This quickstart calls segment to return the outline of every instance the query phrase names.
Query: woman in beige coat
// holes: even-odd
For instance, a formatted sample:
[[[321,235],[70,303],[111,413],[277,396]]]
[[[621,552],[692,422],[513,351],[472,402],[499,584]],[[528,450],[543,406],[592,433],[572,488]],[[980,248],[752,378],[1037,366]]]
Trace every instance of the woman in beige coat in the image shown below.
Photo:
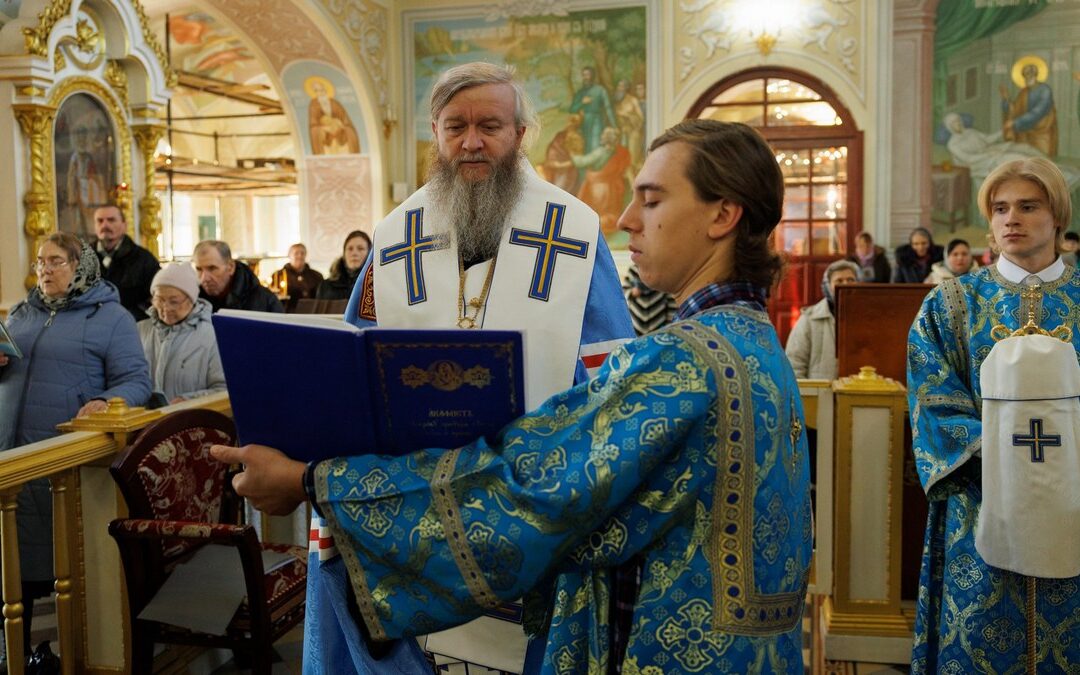
[[[842,283],[852,283],[857,280],[858,266],[850,261],[838,260],[828,266],[822,278],[823,299],[816,304],[803,308],[800,316],[788,338],[785,350],[797,378],[822,379],[833,380],[837,375],[834,308],[835,287]]]

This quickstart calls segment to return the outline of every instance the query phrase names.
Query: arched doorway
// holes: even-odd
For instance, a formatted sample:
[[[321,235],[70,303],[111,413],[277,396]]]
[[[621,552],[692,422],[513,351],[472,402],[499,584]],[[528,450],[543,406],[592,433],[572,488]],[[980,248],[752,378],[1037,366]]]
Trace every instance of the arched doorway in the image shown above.
[[[820,279],[827,265],[853,251],[854,237],[862,228],[862,132],[857,129],[851,114],[829,87],[816,78],[792,69],[749,69],[719,81],[696,101],[686,117],[745,123],[756,128],[772,144],[785,179],[785,202],[782,220],[774,234],[774,244],[784,253],[788,264],[783,280],[769,301],[769,314],[784,342],[802,308],[821,299]]]

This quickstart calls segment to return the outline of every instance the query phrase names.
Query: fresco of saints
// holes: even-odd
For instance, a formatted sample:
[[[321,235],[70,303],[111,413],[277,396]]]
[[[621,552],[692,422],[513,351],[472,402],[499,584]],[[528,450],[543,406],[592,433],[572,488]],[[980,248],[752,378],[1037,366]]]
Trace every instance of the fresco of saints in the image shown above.
[[[582,114],[572,114],[568,116],[566,125],[563,129],[556,133],[547,147],[544,162],[536,168],[542,178],[571,193],[576,193],[579,186],[580,178],[579,171],[572,161],[573,156],[582,154],[584,150],[584,139],[580,132]]]
[[[585,140],[585,152],[590,153],[601,146],[601,134],[605,128],[619,126],[606,87],[596,82],[594,69],[588,66],[582,69],[582,86],[575,94],[569,109],[570,113],[580,113],[583,117],[581,132]]]
[[[599,147],[583,156],[574,156],[573,161],[574,165],[585,171],[581,187],[577,196],[599,214],[601,230],[607,235],[616,232],[618,219],[624,209],[627,182],[633,178],[630,151],[620,144],[618,130],[610,126],[603,130]]]
[[[627,80],[623,79],[618,82],[614,96],[615,103],[614,108],[623,143],[630,152],[634,174],[639,170],[644,159],[644,115],[640,101],[630,90],[630,84]]]
[[[1046,82],[1048,69],[1044,61],[1036,57],[1026,57],[1017,61],[1013,68],[1013,79],[1024,86],[1010,102],[1008,88],[1003,83],[1000,88],[1003,117],[1003,133],[1005,140],[1026,143],[1038,149],[1048,157],[1057,156],[1058,128],[1052,90]]]
[[[308,120],[312,154],[316,155],[333,154],[358,154],[360,150],[359,138],[354,126],[346,110],[334,97],[334,87],[327,79],[319,76],[310,76],[304,82],[304,90],[311,99],[308,112]]]

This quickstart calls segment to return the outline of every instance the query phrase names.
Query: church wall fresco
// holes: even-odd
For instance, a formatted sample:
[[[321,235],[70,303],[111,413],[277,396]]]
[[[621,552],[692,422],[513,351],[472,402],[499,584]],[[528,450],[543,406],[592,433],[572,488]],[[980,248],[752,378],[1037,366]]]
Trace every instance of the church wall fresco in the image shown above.
[[[367,224],[378,218],[382,214],[373,214],[371,200],[367,198],[370,190],[371,178],[370,158],[366,155],[309,156],[305,160],[306,169],[301,176],[301,187],[307,198],[308,217],[313,225],[310,239],[307,243],[310,258],[315,258],[317,252],[320,259],[329,260],[340,256],[347,233],[357,229],[367,229]]]
[[[197,11],[170,13],[169,22],[171,61],[176,70],[225,81],[246,85],[247,91],[276,101],[279,96],[267,74],[266,66],[253,49],[228,26],[210,14]],[[192,127],[191,122],[177,122],[170,140],[173,154],[179,157],[213,159],[230,164],[243,157],[291,157],[296,153],[293,139],[286,137],[234,137],[216,144],[213,138],[178,132]],[[181,88],[173,95],[172,114],[177,118],[249,113],[255,110],[254,106],[229,100],[204,92]],[[282,117],[231,119],[208,123],[220,134],[243,133],[272,133],[282,131]],[[198,126],[204,131],[208,129],[205,123]]]
[[[367,154],[367,135],[357,94],[347,76],[339,69],[324,63],[313,61],[299,61],[289,64],[282,74],[282,81],[296,114],[297,126],[308,133],[300,133],[305,155]]]
[[[338,67],[343,66],[340,58],[315,24],[291,0],[206,0],[209,4],[232,22],[236,27],[261,45],[263,54],[275,72],[280,73],[287,64],[295,60],[314,59],[324,61]]]
[[[1075,199],[1080,198],[1080,18],[1080,1],[1049,2],[1045,0],[1009,7],[974,0],[959,3],[940,3],[936,21],[933,101],[934,143],[932,149],[932,221],[938,238],[964,237],[978,247],[985,246],[986,227],[975,200],[979,186],[993,168],[1002,162],[1030,157],[1048,157],[1060,165]],[[1080,214],[1075,214],[1070,229],[1080,231]]]

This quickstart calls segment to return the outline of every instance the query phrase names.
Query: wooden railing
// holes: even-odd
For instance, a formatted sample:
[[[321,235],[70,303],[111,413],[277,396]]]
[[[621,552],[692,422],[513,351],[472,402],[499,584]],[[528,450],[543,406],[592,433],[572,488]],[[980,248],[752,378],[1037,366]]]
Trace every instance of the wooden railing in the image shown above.
[[[152,411],[131,409],[111,401],[109,410],[68,423],[71,431],[47,440],[0,452],[0,527],[4,626],[9,674],[20,675],[24,672],[23,633],[24,627],[17,522],[17,496],[28,481],[45,478],[51,482],[53,507],[53,546],[57,625],[62,673],[126,673],[130,671],[126,646],[130,634],[123,592],[123,574],[116,549],[106,531],[109,520],[126,514],[126,508],[108,473],[108,466],[140,430],[163,414],[187,408],[206,408],[232,414],[227,394],[218,394]]]

